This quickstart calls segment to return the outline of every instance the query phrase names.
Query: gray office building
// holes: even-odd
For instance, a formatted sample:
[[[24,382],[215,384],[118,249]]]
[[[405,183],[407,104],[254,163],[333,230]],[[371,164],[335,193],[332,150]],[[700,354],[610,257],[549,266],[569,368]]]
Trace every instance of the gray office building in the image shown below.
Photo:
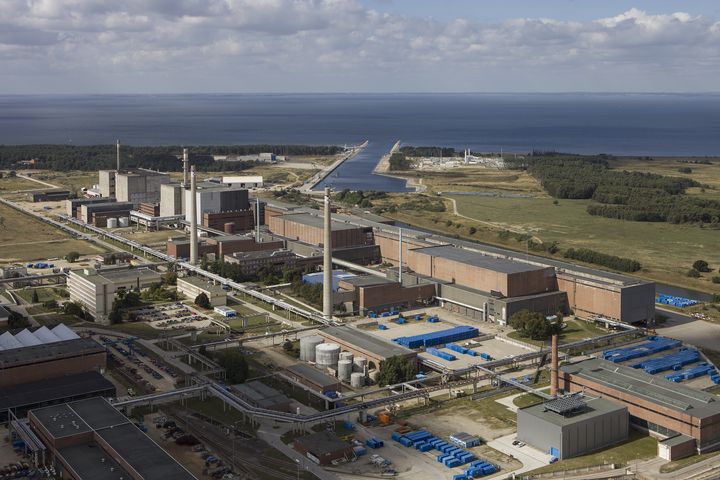
[[[558,398],[558,399],[518,410],[517,415],[517,439],[560,459],[564,459],[579,456],[611,446],[628,439],[629,430],[629,414],[625,406],[600,398],[588,398],[577,396]]]

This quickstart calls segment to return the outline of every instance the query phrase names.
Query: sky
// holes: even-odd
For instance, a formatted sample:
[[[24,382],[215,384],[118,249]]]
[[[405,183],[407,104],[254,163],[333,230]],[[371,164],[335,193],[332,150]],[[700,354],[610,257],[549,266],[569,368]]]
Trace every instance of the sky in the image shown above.
[[[0,94],[206,93],[235,92],[703,92],[720,90],[720,1],[635,0],[279,0],[0,0]]]

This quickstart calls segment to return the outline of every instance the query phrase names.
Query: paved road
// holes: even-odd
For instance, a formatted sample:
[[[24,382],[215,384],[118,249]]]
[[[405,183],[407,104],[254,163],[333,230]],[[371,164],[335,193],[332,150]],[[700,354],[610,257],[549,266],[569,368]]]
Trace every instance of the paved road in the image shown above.
[[[658,334],[668,336],[704,348],[715,350],[720,349],[717,339],[720,338],[720,325],[701,320],[673,311],[662,309],[656,307],[660,314],[668,317],[667,321],[658,328],[656,330]]]
[[[281,436],[287,432],[288,428],[280,428],[274,429],[272,424],[268,423],[263,423],[257,430],[257,437],[264,441],[294,461],[299,462],[300,468],[311,472],[317,477],[322,480],[340,480],[334,473],[328,472],[283,443]]]
[[[510,473],[517,475],[542,467],[549,464],[550,456],[528,445],[521,447],[514,446],[512,443],[516,438],[516,434],[515,433],[501,437],[487,443],[487,445],[505,454],[513,457],[520,461],[523,465],[521,468],[512,472],[501,472],[502,475],[506,476]]]

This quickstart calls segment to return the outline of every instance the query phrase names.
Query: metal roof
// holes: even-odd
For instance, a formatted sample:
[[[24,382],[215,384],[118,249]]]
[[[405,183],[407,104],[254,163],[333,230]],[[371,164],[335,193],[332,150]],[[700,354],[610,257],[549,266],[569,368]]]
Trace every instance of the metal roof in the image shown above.
[[[443,246],[423,247],[414,249],[411,251],[418,253],[442,258],[485,269],[505,273],[517,273],[541,270],[548,268],[530,264],[517,262],[511,260],[485,255],[479,252],[467,250],[450,245]]]
[[[319,332],[321,336],[333,337],[358,348],[384,358],[390,358],[396,356],[403,356],[415,353],[413,350],[389,342],[381,338],[349,326],[340,326],[336,327],[331,327],[324,329]]]
[[[337,379],[324,373],[308,364],[301,363],[289,366],[285,369],[293,374],[297,375],[321,387],[324,387],[338,384],[339,382]]]
[[[544,404],[535,405],[518,410],[519,415],[520,412],[534,416],[554,425],[562,426],[566,426],[592,418],[605,415],[606,414],[623,410],[627,410],[626,406],[601,398],[586,398],[586,408],[579,410],[575,415],[561,415],[553,411],[547,410]]]
[[[280,216],[283,220],[297,223],[321,229],[324,228],[324,218],[322,214],[314,215],[307,213],[290,213]],[[353,230],[363,228],[356,225],[349,224],[333,220],[330,228],[334,231],[345,230]]]
[[[90,442],[59,449],[60,454],[72,468],[79,477],[83,479],[112,480],[125,480],[133,477],[125,470],[95,442]]]
[[[698,418],[720,415],[720,398],[714,395],[699,391],[635,369],[597,358],[593,358],[560,367],[560,371],[618,390],[624,394],[639,397],[664,407]]]
[[[13,348],[0,351],[0,369],[31,363],[72,356],[76,356],[87,355],[106,352],[104,348],[92,340],[81,338],[42,344],[20,348]]]
[[[554,412],[561,415],[565,415],[582,410],[587,407],[587,403],[582,397],[575,395],[565,397],[559,397],[543,403],[543,407],[547,410]]]
[[[88,395],[95,395],[110,391],[114,391],[115,387],[112,383],[97,372],[86,372],[72,375],[68,375],[0,388],[0,411],[4,411],[10,408],[30,407],[45,403],[50,403]]]
[[[360,276],[355,276],[344,278],[342,278],[339,280],[348,283],[357,287],[364,287],[385,284],[389,284],[398,283],[389,279],[376,276],[372,275],[364,275]]]

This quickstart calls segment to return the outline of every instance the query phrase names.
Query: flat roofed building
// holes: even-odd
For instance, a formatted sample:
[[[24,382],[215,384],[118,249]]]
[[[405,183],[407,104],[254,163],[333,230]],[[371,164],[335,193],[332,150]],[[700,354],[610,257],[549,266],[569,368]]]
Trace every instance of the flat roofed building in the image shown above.
[[[160,191],[160,216],[167,217],[183,214],[184,196],[184,189],[181,184],[175,183],[161,184]]]
[[[82,303],[97,322],[105,324],[109,323],[108,316],[117,292],[124,289],[143,289],[154,283],[160,283],[161,277],[159,273],[148,268],[132,268],[97,270],[93,269],[73,270],[69,274],[67,282],[71,300]]]
[[[222,176],[222,183],[227,185],[238,186],[242,188],[259,188],[263,186],[263,176]]]
[[[58,201],[67,200],[70,194],[68,190],[53,189],[49,190],[37,192],[33,192],[28,194],[30,201],[35,202]]]
[[[209,212],[213,213],[242,211],[250,209],[248,191],[242,188],[233,186],[229,187],[224,185],[211,182],[202,182],[198,187],[196,192],[197,218],[198,225],[202,223],[204,213]],[[188,188],[184,193],[185,198],[184,205],[189,206],[191,203],[191,193]],[[185,215],[186,221],[191,221],[190,210],[186,208]]]
[[[338,391],[340,387],[340,382],[335,378],[324,373],[318,369],[308,364],[301,363],[289,366],[286,369],[288,377],[295,382],[300,383],[320,393],[331,391]]]
[[[124,416],[101,397],[88,399],[32,410],[28,413],[29,425],[51,452],[53,464],[61,477],[76,480],[117,480],[121,478],[139,480],[195,480],[195,477]]]
[[[326,430],[297,438],[294,442],[294,448],[298,451],[317,464],[322,465],[330,465],[333,460],[345,459],[349,461],[355,457],[353,450],[353,445],[340,439],[334,432]]]
[[[114,196],[109,198],[83,198],[69,199],[65,201],[66,209],[66,214],[71,217],[76,218],[81,218],[81,209],[82,205],[96,204],[101,203],[111,203],[115,201]]]
[[[106,352],[104,348],[92,340],[83,338],[79,338],[49,343],[39,343],[34,345],[2,350],[0,352],[0,389],[18,384],[43,380],[64,375],[93,371],[99,371],[106,368]]]
[[[206,279],[198,277],[181,277],[177,279],[177,291],[185,295],[189,300],[194,301],[196,297],[202,293],[206,294],[210,302],[211,307],[226,305],[227,301],[227,293],[220,285],[216,285]]]
[[[290,406],[291,400],[283,393],[270,387],[259,381],[252,381],[243,384],[233,385],[232,388],[239,396],[256,407],[271,410],[286,412],[290,411]]]
[[[352,303],[352,311],[365,314],[368,310],[378,310],[394,308],[406,308],[422,304],[428,304],[433,300],[437,293],[435,284],[429,283],[411,285],[407,284],[402,285],[396,281],[372,275],[356,276],[340,280],[338,296],[344,298],[343,292],[351,293]]]
[[[533,265],[487,255],[449,245],[411,249],[408,253],[407,265],[413,271],[426,276],[487,292],[498,292],[506,297],[522,296],[557,290],[555,279],[555,272],[553,268]]]
[[[142,169],[123,171],[117,173],[115,186],[116,198],[121,202],[129,202],[136,206],[142,203],[160,203],[160,191],[161,185],[171,183],[171,179],[169,175],[165,173]]]
[[[101,214],[105,217],[110,216],[115,212],[115,217],[127,215],[129,211],[133,209],[133,204],[129,202],[113,202],[108,201],[104,202],[100,202],[80,205],[80,219],[86,223],[92,223],[94,215]]]
[[[289,239],[303,242],[312,245],[319,246],[324,243],[323,216],[306,213],[290,213],[282,215],[271,216],[267,218],[269,229],[272,233]],[[331,226],[332,234],[332,249],[339,248],[373,244],[373,228],[349,224],[333,220]]]
[[[562,398],[517,410],[517,439],[559,459],[565,459],[587,454],[627,440],[629,433],[628,409],[620,404],[600,398],[584,398],[581,405],[563,414],[548,408],[548,403],[560,402],[566,399]]]
[[[235,252],[231,255],[224,255],[225,262],[239,265],[243,274],[250,275],[256,274],[260,268],[267,267],[272,268],[275,272],[280,273],[285,269],[291,269],[299,267],[315,266],[322,263],[322,257],[302,257],[289,250],[280,249],[276,250]]]
[[[415,351],[387,341],[381,338],[349,326],[339,326],[337,327],[330,327],[319,331],[318,334],[331,343],[336,343],[345,351],[352,352],[354,355],[368,358],[368,369],[379,368],[381,362],[387,359],[398,356],[409,357],[416,357]]]
[[[657,377],[635,369],[597,358],[593,358],[560,367],[561,388],[569,392],[585,392],[590,395],[599,396],[626,406],[630,415],[631,426],[648,432],[654,436],[661,438],[672,437],[681,434],[695,439],[697,451],[702,454],[720,448],[720,400],[717,396]]]

